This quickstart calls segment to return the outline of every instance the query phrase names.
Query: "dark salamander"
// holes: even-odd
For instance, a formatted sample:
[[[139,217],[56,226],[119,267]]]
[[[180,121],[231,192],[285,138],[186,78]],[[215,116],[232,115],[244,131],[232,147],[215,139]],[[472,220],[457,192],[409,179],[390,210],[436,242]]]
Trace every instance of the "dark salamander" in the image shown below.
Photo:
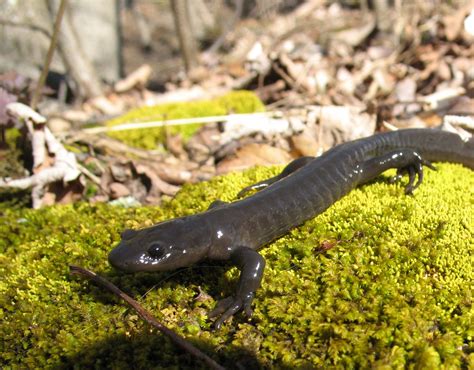
[[[317,158],[305,157],[293,161],[277,176],[244,189],[241,195],[252,189],[264,189],[248,197],[231,203],[216,201],[203,213],[169,220],[141,230],[124,230],[120,244],[109,255],[109,263],[116,268],[127,272],[171,270],[191,265],[204,259],[219,260],[229,260],[241,270],[240,276],[235,294],[220,301],[209,317],[220,316],[213,325],[217,328],[228,318],[240,310],[251,316],[251,303],[262,279],[265,261],[257,250],[307,220],[321,213],[354,188],[373,179],[387,169],[397,168],[397,181],[406,172],[409,178],[405,191],[409,195],[423,181],[423,165],[432,168],[431,161],[443,161],[460,163],[474,170],[474,140],[464,141],[456,134],[430,129],[409,129],[380,134],[339,145]]]

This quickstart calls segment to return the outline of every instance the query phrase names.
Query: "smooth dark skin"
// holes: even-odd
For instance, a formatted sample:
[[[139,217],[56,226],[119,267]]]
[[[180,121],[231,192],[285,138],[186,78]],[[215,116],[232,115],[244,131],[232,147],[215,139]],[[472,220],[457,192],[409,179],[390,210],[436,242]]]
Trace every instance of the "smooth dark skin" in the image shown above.
[[[262,190],[244,199],[229,203],[214,201],[207,211],[191,216],[174,219],[140,230],[124,230],[120,244],[108,254],[110,264],[120,270],[128,272],[147,271],[166,271],[188,266],[205,259],[216,260],[229,260],[241,270],[235,294],[220,301],[209,317],[221,316],[213,323],[216,329],[228,318],[242,309],[248,316],[252,315],[251,304],[256,291],[260,286],[266,261],[256,250],[307,220],[321,213],[356,186],[370,181],[386,170],[392,168],[398,168],[396,182],[407,172],[409,180],[404,193],[411,194],[423,181],[423,166],[434,169],[430,161],[442,161],[460,163],[474,170],[474,140],[463,141],[458,135],[442,131],[426,129],[410,129],[380,134],[339,145],[317,158],[303,157],[291,162],[279,175],[246,188],[239,192],[240,197],[252,190]]]

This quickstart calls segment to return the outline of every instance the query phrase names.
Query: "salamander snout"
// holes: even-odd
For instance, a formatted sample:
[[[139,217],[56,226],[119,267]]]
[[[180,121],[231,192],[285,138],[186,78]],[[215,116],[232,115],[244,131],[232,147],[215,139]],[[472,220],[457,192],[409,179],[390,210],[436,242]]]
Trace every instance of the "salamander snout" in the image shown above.
[[[126,271],[128,271],[129,263],[129,262],[125,257],[123,252],[124,248],[125,247],[120,244],[117,246],[109,253],[108,258],[109,264],[115,268],[119,270]]]

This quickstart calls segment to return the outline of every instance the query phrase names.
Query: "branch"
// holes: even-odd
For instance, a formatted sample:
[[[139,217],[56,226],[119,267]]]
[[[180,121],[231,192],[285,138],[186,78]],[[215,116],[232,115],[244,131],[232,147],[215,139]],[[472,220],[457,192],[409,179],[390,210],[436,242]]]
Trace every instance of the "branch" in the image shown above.
[[[59,31],[61,23],[65,9],[67,0],[61,0],[54,24],[53,31],[49,47],[41,74],[30,104],[31,108],[35,110],[39,101],[41,93],[47,77],[52,59],[57,42],[58,38]]]
[[[72,18],[71,12],[67,10],[61,25],[61,29],[58,35],[58,50],[61,55],[67,71],[72,77],[77,84],[80,92],[87,98],[93,98],[103,95],[103,87],[100,79],[97,74],[90,58],[85,52]],[[60,0],[46,0],[50,17],[57,16],[59,10],[55,14],[56,5]],[[60,7],[65,0],[61,0]]]
[[[190,16],[188,7],[189,5],[186,0],[174,0],[170,2],[177,34],[186,71],[187,72],[197,66],[198,62],[197,49],[198,49],[196,39],[192,32],[189,20]]]
[[[70,270],[71,274],[80,275],[88,279],[92,280],[98,284],[124,300],[137,312],[139,316],[149,324],[157,329],[166,336],[179,347],[189,353],[196,358],[204,362],[208,366],[213,369],[223,370],[224,368],[194,346],[188,341],[159,322],[135,300],[123,292],[113,284],[104,278],[86,269],[76,266],[70,265]]]

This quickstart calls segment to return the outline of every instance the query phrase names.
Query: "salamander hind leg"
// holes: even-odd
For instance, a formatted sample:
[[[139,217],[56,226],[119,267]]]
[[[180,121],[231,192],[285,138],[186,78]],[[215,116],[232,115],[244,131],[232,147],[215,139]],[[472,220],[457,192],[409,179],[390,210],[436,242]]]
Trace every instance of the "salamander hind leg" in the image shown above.
[[[304,166],[316,158],[311,156],[310,156],[301,157],[296,159],[291,162],[283,169],[281,173],[273,177],[256,183],[252,185],[248,186],[244,188],[238,193],[237,198],[241,198],[253,190],[260,190],[278,181],[294,172]]]
[[[211,318],[221,315],[214,323],[214,328],[219,329],[224,321],[239,311],[243,310],[248,317],[252,316],[251,304],[254,298],[255,292],[260,286],[265,265],[265,260],[259,253],[252,249],[247,247],[242,247],[235,250],[231,256],[231,260],[241,271],[236,293],[232,296],[226,298],[218,302],[216,308],[207,315]]]
[[[208,210],[221,208],[229,204],[228,202],[223,201],[219,199],[218,199],[214,201],[209,205]]]
[[[401,180],[406,172],[409,178],[408,183],[405,188],[405,193],[409,195],[413,194],[413,191],[422,183],[424,174],[423,169],[423,164],[436,171],[436,168],[429,162],[425,161],[425,162],[407,166],[397,170],[397,174],[388,181],[393,184]],[[416,183],[415,182],[417,175],[418,179]]]
[[[397,174],[389,181],[393,183],[400,180],[406,172],[409,178],[408,183],[405,188],[405,194],[413,194],[413,191],[423,182],[423,166],[426,166],[433,170],[436,170],[432,163],[422,158],[422,156],[416,151],[412,149],[400,149],[388,153],[378,157],[373,158],[363,163],[362,167],[363,177],[363,182],[369,181],[386,170],[392,168],[397,168]]]

